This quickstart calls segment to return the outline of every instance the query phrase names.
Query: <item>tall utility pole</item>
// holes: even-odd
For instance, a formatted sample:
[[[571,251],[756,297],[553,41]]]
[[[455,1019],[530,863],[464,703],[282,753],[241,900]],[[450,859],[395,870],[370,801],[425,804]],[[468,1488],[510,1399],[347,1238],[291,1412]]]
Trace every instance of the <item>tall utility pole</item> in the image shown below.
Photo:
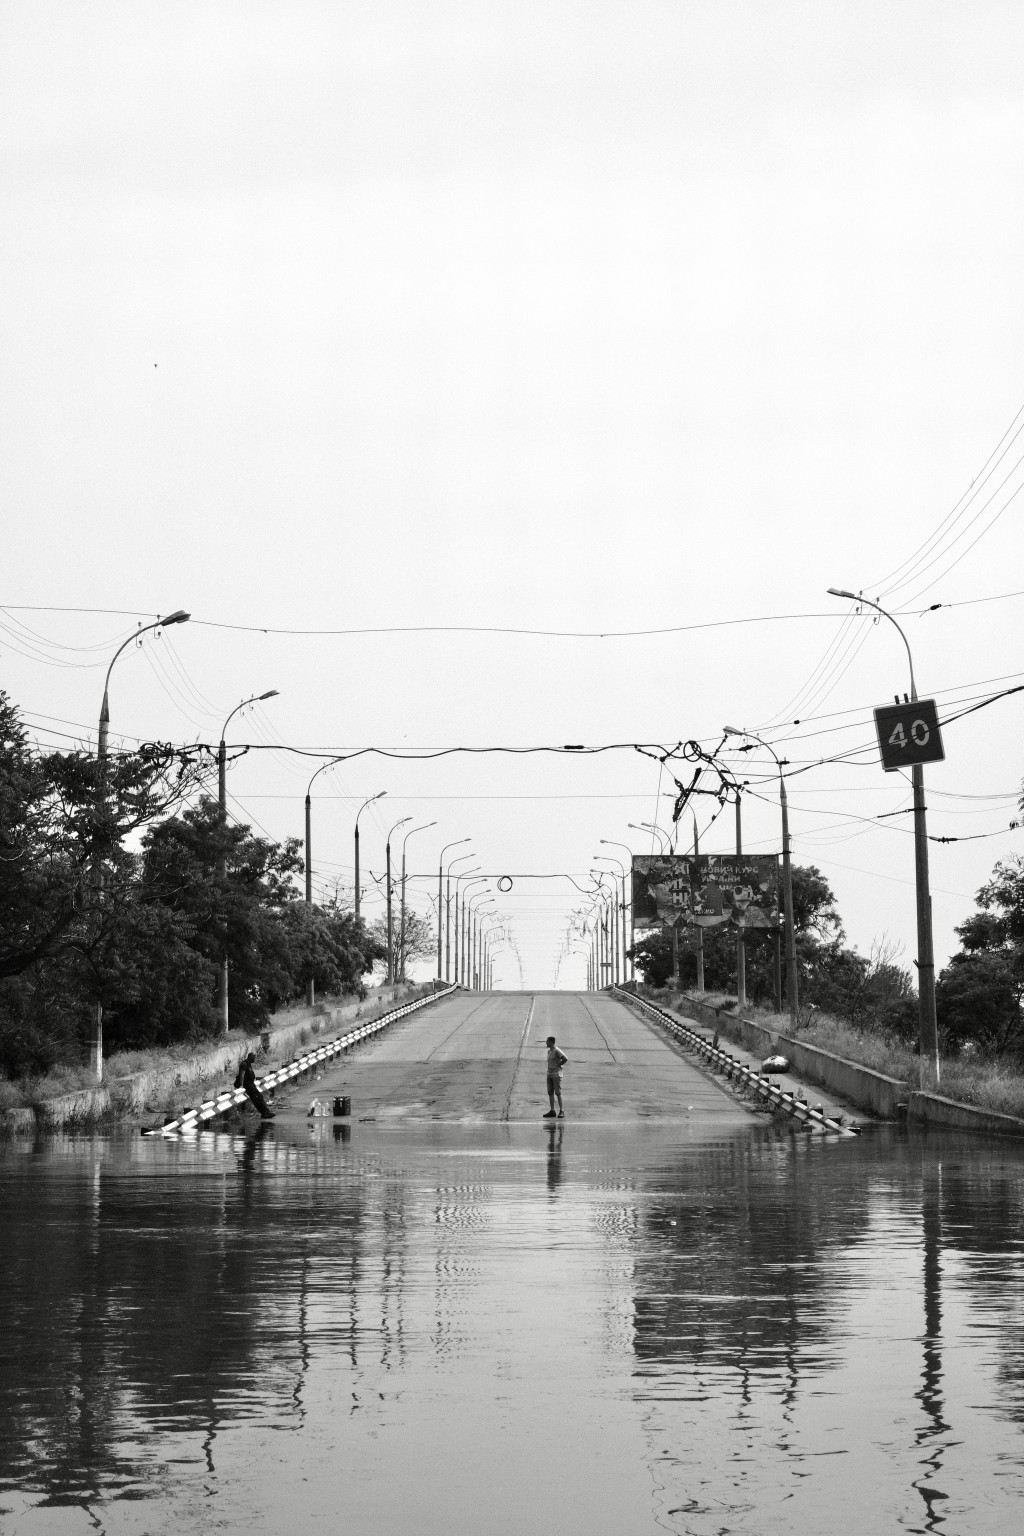
[[[97,752],[96,818],[98,824],[102,819],[105,808],[106,792],[106,761],[108,753],[109,721],[109,683],[114,664],[122,652],[130,645],[137,642],[142,634],[147,631],[189,621],[191,615],[183,610],[177,610],[165,617],[142,626],[117,648],[107,668],[98,726]],[[98,1083],[103,1079],[103,1004],[98,1000],[94,1007],[92,1037],[90,1043],[90,1056],[93,1073]],[[103,898],[104,873],[102,855],[96,857],[94,869],[97,903],[101,903]]]
[[[305,798],[305,901],[308,912],[312,906],[312,861],[311,838],[311,791],[313,783],[318,776],[338,762],[343,761],[343,757],[334,757],[320,766],[310,779]],[[312,1007],[315,1000],[314,981],[312,973],[307,980],[306,993],[307,1006]]]
[[[455,913],[454,928],[455,934],[454,979],[457,985],[464,985],[465,946],[462,930],[464,924],[466,901],[466,892],[472,884],[485,883],[486,877],[481,875],[468,878],[474,873],[471,871],[455,877]],[[459,882],[464,879],[468,882],[462,893],[461,912],[460,917]]]
[[[918,948],[919,1038],[920,1081],[922,1089],[939,1086],[940,1066],[938,1046],[931,903],[929,883],[928,840],[922,764],[918,763],[911,767],[914,821],[916,907]],[[899,632],[907,652],[910,673],[911,703],[918,701],[911,649],[905,633],[894,617],[878,603],[842,589],[829,588],[828,593],[871,607],[888,619]]]
[[[782,825],[784,917],[786,936],[787,973],[787,989],[791,1026],[795,1031],[798,1023],[798,994],[799,980],[796,951],[791,858],[791,845],[788,816],[788,798],[783,771],[783,763],[769,743],[755,733],[727,726],[724,730],[726,735],[740,735],[758,743],[772,754],[779,774],[780,802]]]
[[[409,838],[417,832],[436,826],[436,821],[411,829],[404,835],[402,845],[402,857],[401,878],[399,958],[398,975],[400,980],[405,980],[406,956],[406,845]]]
[[[395,980],[395,968],[392,879],[391,874],[391,838],[397,829],[412,820],[412,816],[407,816],[394,824],[389,832],[386,844],[386,922],[387,944],[387,982],[392,985]]]
[[[361,907],[360,864],[360,845],[359,818],[368,805],[375,802],[386,795],[387,791],[380,791],[375,795],[365,800],[355,818],[354,846],[355,880],[354,903],[354,915],[357,921],[360,919]]]
[[[697,991],[703,993],[705,989],[704,962],[703,929],[699,924],[695,924],[696,934],[697,980]],[[699,856],[699,838],[695,813],[693,817],[694,849],[694,856]]]
[[[443,980],[442,961],[442,912],[447,916],[444,906],[443,878],[444,872],[444,857],[450,848],[464,844],[472,839],[467,837],[453,842],[443,847],[439,856],[438,881],[438,919],[437,942],[437,981]],[[448,925],[445,923],[445,932]]]
[[[445,961],[444,978],[446,982],[451,982],[451,945],[452,925],[451,890],[452,879],[451,872],[455,865],[474,856],[471,852],[451,860],[446,873],[445,898]],[[458,898],[458,881],[461,876],[456,876],[456,888],[455,901],[457,918]],[[456,948],[456,983],[457,981],[457,946]]]
[[[243,701],[230,712],[224,723],[219,744],[218,759],[219,815],[222,829],[226,828],[227,818],[226,795],[226,743],[225,739],[227,727],[234,715],[250,704],[276,696],[279,690],[273,689],[259,695],[251,696]],[[229,1029],[229,963],[226,953],[222,958],[219,972],[218,1009],[221,1031],[226,1034]],[[226,848],[218,861],[218,872],[223,890],[226,885],[227,873]]]
[[[737,1008],[743,1008],[746,1004],[745,973],[745,950],[743,929],[738,929],[736,942],[737,950]],[[736,788],[735,811],[736,837],[736,856],[742,855],[741,790],[737,781]]]

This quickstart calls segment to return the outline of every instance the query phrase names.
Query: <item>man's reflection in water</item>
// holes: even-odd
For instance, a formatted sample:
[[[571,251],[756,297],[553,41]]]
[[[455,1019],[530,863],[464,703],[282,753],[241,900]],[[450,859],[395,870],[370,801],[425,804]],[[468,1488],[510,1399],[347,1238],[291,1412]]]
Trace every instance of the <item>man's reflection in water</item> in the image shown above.
[[[239,1159],[239,1170],[242,1181],[242,1205],[247,1213],[251,1208],[253,1192],[253,1181],[257,1165],[257,1150],[260,1143],[268,1139],[273,1140],[273,1125],[269,1122],[261,1122],[255,1132],[246,1136],[244,1148]]]
[[[545,1126],[548,1138],[547,1161],[547,1183],[549,1192],[554,1195],[560,1186],[563,1174],[561,1159],[562,1144],[565,1124],[556,1122]]]

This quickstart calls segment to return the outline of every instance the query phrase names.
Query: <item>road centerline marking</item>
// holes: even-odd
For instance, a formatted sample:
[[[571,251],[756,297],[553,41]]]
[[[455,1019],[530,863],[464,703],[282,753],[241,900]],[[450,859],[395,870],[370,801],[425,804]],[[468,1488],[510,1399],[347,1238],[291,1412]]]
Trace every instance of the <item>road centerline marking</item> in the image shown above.
[[[510,1083],[500,1117],[500,1121],[508,1121],[512,1097],[523,1052],[526,1045],[535,1010],[536,1002],[536,995],[531,995],[530,1005],[513,1067]]]

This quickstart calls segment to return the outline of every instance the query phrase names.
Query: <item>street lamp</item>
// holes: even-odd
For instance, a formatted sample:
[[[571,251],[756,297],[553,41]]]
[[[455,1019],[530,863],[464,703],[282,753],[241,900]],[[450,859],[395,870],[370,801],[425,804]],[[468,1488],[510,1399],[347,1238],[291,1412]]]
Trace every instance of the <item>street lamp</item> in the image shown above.
[[[591,871],[591,875],[597,875],[603,892],[603,878],[606,874],[611,881],[612,893],[610,907],[611,942],[607,958],[610,962],[610,980],[615,983],[619,981],[620,966],[618,900],[618,886],[613,872]],[[605,859],[606,856],[594,855],[595,859]],[[618,864],[618,860],[606,860]]]
[[[621,948],[622,962],[621,971],[624,972],[627,945],[626,938],[626,870],[621,861],[610,856],[594,855],[595,860],[614,863],[620,871],[621,877],[620,915],[621,919]],[[608,840],[598,839],[602,844],[606,844]]]
[[[312,785],[318,775],[344,759],[340,755],[320,765],[309,782],[305,798],[305,901],[308,910],[312,905],[312,865],[311,842],[311,791]],[[312,972],[307,980],[306,995],[307,1006],[312,1008],[314,1004],[314,982]]]
[[[933,942],[923,765],[915,763],[911,768],[913,796],[918,954],[917,965],[919,976],[919,1066],[921,1087],[940,1084],[940,1068],[937,1031]],[[871,607],[888,619],[898,631],[906,649],[910,673],[911,702],[918,702],[911,649],[905,633],[894,617],[878,603],[843,589],[828,588],[829,594]]]
[[[470,898],[465,908],[466,924],[464,964],[466,975],[466,984],[469,989],[475,990],[476,941],[477,937],[477,914],[480,908],[494,903],[493,895],[477,892],[475,896]]]
[[[359,818],[368,805],[377,801],[386,795],[387,791],[381,791],[365,800],[355,818],[355,833],[354,837],[355,853],[355,875],[354,916],[358,922],[360,916],[360,904],[361,900],[360,883],[360,845]]]
[[[225,739],[227,727],[234,715],[252,703],[277,696],[279,690],[273,689],[260,694],[248,697],[231,711],[225,721],[222,729],[218,753],[218,779],[219,811],[222,839],[222,849],[218,864],[218,871],[223,893],[227,877],[227,857],[225,831],[227,819],[226,794],[226,743]],[[229,975],[229,961],[225,952],[221,962],[219,977],[218,1012],[222,1034],[229,1031],[229,1002],[228,997]]]
[[[109,683],[114,664],[123,651],[144,633],[154,629],[186,622],[191,618],[189,613],[180,609],[140,627],[117,648],[109,664],[106,674],[98,728],[97,751],[97,800],[99,809],[105,798],[106,781],[105,766],[107,755],[109,727]],[[93,1069],[97,1082],[101,1082],[103,1075],[103,1004],[98,1000],[95,1006],[90,1053]],[[95,873],[98,903],[102,898],[103,880],[102,857],[97,854]]]
[[[451,912],[451,871],[457,864],[475,856],[472,852],[457,857],[449,863],[446,873],[445,890],[445,971],[444,978],[447,983],[451,980],[451,933],[452,929]],[[458,882],[459,876],[456,876],[456,909],[458,904]],[[456,939],[456,972],[457,970],[457,937]],[[473,873],[480,866],[474,866],[474,870],[464,874]]]
[[[770,752],[778,768],[782,825],[784,897],[785,910],[787,981],[787,996],[791,1027],[795,1032],[798,1022],[798,976],[795,937],[795,916],[793,902],[791,858],[791,845],[788,816],[788,799],[782,763],[771,745],[755,733],[726,725],[723,729],[726,736],[738,736],[757,742]]]
[[[391,870],[391,838],[396,830],[413,819],[410,815],[396,822],[389,832],[386,844],[386,921],[387,943],[387,982],[392,985],[395,981],[394,968],[392,891]]]
[[[633,909],[632,876],[632,862],[633,852],[630,846],[602,838],[598,840],[602,845],[618,847],[629,854],[630,882],[629,918],[630,924],[629,947],[631,951],[635,945],[635,926]],[[623,879],[623,944],[625,952],[625,910],[626,906],[625,893],[625,873]],[[630,980],[635,982],[635,962],[631,955],[630,962]]]
[[[494,943],[503,943],[507,937],[506,921],[500,912],[486,914],[480,925],[480,955],[478,969],[482,982],[481,990],[490,990],[489,973],[491,968]]]
[[[406,907],[406,845],[409,838],[416,833],[437,825],[437,820],[409,830],[403,837],[402,855],[400,914],[399,965],[399,979],[404,981],[406,960],[405,951]]]
[[[658,837],[661,843],[661,850],[662,854],[667,856],[670,851],[670,844],[666,836],[659,827],[654,824],[647,823],[641,824],[634,824],[627,824],[630,829],[637,830],[642,832],[647,831],[655,833]]]
[[[466,898],[465,892],[470,886],[487,881],[485,876],[475,874],[475,869],[455,876],[455,939],[454,972],[456,985],[461,985],[461,971],[464,967],[465,945],[462,941],[460,958],[460,945],[461,927],[459,901],[459,880],[467,880],[467,885],[463,888],[462,907],[464,916]]]
[[[442,848],[439,857],[438,886],[438,925],[437,948],[437,980],[442,981],[442,904],[444,899],[443,892],[443,865],[444,857],[450,848],[462,845],[472,840],[467,837],[450,843]]]

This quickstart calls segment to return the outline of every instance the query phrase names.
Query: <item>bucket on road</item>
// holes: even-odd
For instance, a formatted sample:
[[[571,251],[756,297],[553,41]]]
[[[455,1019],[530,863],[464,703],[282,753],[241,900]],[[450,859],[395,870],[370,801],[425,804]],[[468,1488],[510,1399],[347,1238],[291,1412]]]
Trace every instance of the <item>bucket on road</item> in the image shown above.
[[[349,1097],[345,1096],[335,1096],[333,1103],[333,1115],[346,1117],[351,1115],[351,1101]]]

